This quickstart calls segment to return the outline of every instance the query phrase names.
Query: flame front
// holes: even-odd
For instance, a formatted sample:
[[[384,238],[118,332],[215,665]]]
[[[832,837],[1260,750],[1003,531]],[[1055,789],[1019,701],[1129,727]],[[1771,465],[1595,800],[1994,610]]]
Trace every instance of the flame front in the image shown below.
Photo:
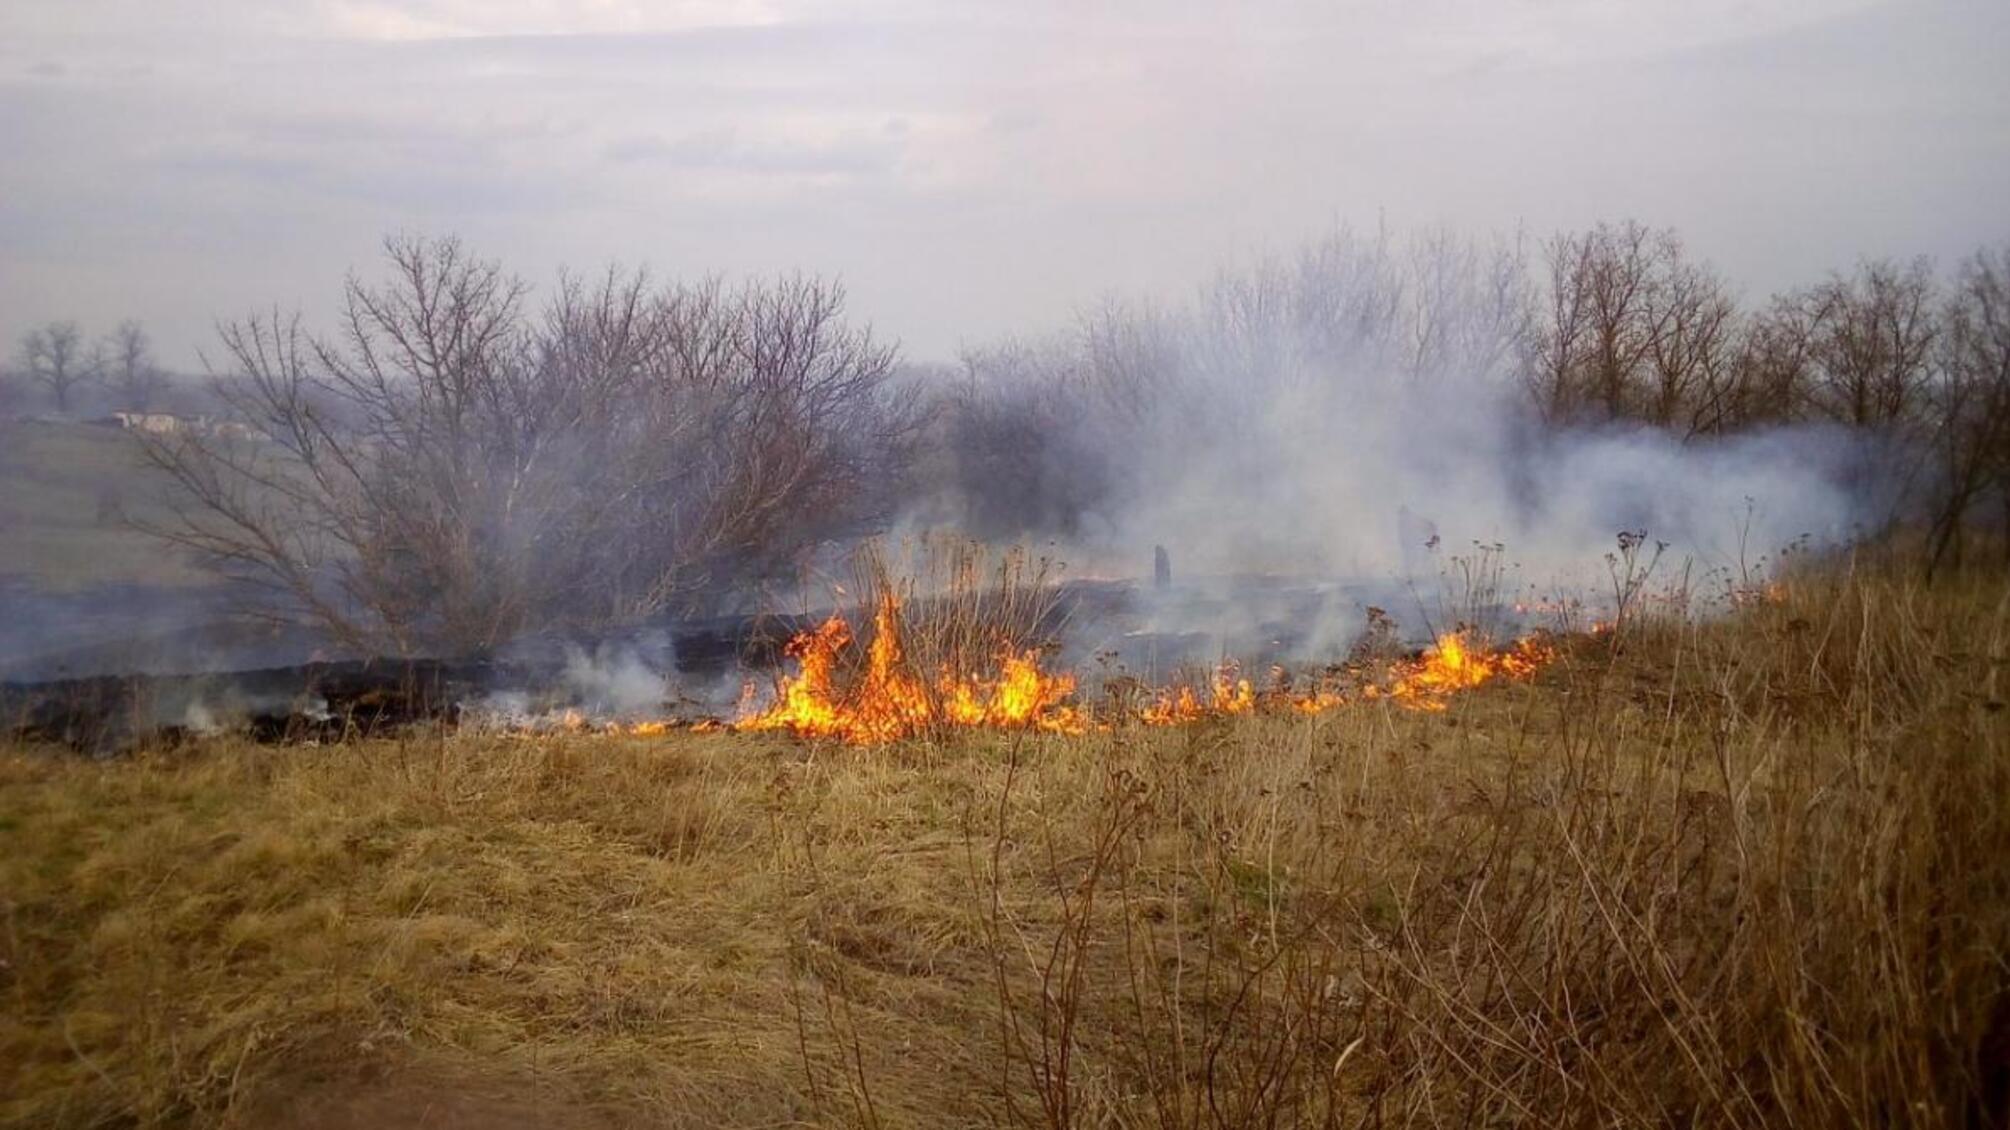
[[[855,643],[848,624],[837,615],[791,641],[785,653],[799,664],[797,675],[783,677],[773,705],[738,722],[733,728],[754,731],[783,730],[802,737],[831,738],[855,744],[877,744],[948,728],[1024,729],[1078,734],[1123,718],[1096,720],[1072,701],[1077,687],[1073,675],[1044,672],[1038,651],[1004,652],[992,677],[944,672],[928,681],[913,672],[903,641],[899,601],[889,595],[879,602],[862,672],[846,686],[839,676],[842,655]],[[1313,715],[1359,700],[1387,700],[1405,709],[1443,711],[1452,696],[1496,679],[1528,679],[1555,656],[1552,645],[1531,637],[1499,651],[1462,631],[1444,633],[1419,657],[1394,664],[1383,678],[1348,692],[1326,686],[1296,695],[1282,690],[1258,692],[1233,663],[1221,666],[1203,687],[1183,686],[1160,689],[1129,718],[1145,725],[1171,725],[1273,709]]]
[[[1218,668],[1207,688],[1208,698],[1205,702],[1192,686],[1162,689],[1139,714],[1139,720],[1148,725],[1168,725],[1192,721],[1207,717],[1250,713],[1257,707],[1257,697],[1251,682],[1239,676],[1239,669],[1230,662]]]
[[[1554,649],[1537,638],[1524,638],[1505,650],[1495,651],[1474,642],[1463,631],[1441,634],[1435,644],[1418,659],[1395,666],[1385,687],[1370,686],[1366,697],[1385,696],[1414,709],[1438,711],[1446,710],[1448,697],[1500,677],[1519,679],[1530,677],[1554,657]]]
[[[941,727],[1023,728],[1062,733],[1083,733],[1089,724],[1078,708],[1066,704],[1076,689],[1073,676],[1042,672],[1036,651],[1001,655],[996,679],[944,672],[931,684],[913,674],[903,644],[899,601],[887,594],[876,607],[873,639],[867,650],[865,669],[851,688],[841,686],[837,676],[839,657],[853,641],[846,621],[834,616],[817,629],[792,640],[785,653],[800,664],[797,676],[783,678],[776,704],[736,725],[745,730],[785,730],[800,736],[834,738],[856,744],[873,744],[917,735]]]

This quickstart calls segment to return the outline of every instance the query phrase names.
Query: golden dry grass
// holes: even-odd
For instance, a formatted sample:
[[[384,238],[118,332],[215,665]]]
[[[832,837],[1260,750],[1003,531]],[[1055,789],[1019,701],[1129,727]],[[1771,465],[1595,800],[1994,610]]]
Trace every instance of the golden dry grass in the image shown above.
[[[320,748],[211,747],[105,763],[22,749],[0,761],[0,1067],[5,1117],[19,1126],[221,1125],[2003,1125],[2010,1106],[2010,779],[2001,678],[2010,647],[2010,584],[1975,576],[1935,586],[1841,568],[1795,580],[1782,601],[1712,624],[1659,621],[1574,649],[1535,682],[1484,688],[1434,716],[1373,704],[1313,717],[1267,717],[1075,737],[971,735],[949,743],[850,749],[739,735],[431,737]]]

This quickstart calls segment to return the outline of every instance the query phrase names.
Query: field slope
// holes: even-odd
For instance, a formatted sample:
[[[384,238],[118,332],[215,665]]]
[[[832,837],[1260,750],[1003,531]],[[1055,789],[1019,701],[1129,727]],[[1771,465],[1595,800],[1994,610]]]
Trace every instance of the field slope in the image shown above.
[[[14,1125],[475,1126],[2005,1125],[2010,1115],[2010,686],[2010,584],[1964,577],[1934,587],[1842,564],[1788,584],[1778,600],[1713,623],[1649,623],[1572,647],[1534,681],[1485,687],[1435,715],[1374,703],[1329,712],[1072,736],[986,734],[857,750],[756,735],[425,737],[328,747],[260,747],[228,742],[99,763],[27,748],[0,757],[0,1118]]]

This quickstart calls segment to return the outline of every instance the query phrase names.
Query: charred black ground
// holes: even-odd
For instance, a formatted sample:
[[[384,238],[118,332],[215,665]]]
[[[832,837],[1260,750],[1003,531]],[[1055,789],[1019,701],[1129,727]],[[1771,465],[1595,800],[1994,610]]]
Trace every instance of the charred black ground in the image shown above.
[[[73,677],[19,678],[0,683],[0,718],[16,738],[104,754],[221,731],[240,732],[262,741],[326,741],[379,735],[420,724],[458,724],[466,707],[511,696],[529,714],[588,706],[568,674],[578,663],[627,662],[663,679],[663,701],[647,705],[651,716],[689,719],[729,712],[743,680],[766,681],[779,666],[787,640],[839,610],[826,608],[805,612],[664,622],[613,635],[520,641],[500,655],[455,657],[357,657],[262,665],[255,660],[274,646],[313,647],[313,637],[261,635],[239,653],[251,661],[233,665],[223,622],[184,629],[210,647],[216,667],[199,671],[118,670]],[[1419,640],[1428,639],[1444,611],[1427,605],[1412,585],[1317,583],[1274,577],[1235,577],[1161,588],[1125,581],[1076,581],[1057,586],[1037,628],[1059,665],[1095,676],[1164,679],[1188,668],[1234,662],[1251,669],[1335,659],[1385,607]],[[195,655],[187,639],[160,640],[163,650]],[[95,664],[118,663],[116,651],[92,654]]]

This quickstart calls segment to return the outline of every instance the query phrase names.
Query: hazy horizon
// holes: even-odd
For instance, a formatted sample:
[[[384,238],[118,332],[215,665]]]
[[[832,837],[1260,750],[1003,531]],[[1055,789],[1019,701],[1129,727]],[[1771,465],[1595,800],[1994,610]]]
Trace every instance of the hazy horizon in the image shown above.
[[[10,156],[0,171],[0,345],[10,363],[31,325],[71,317],[96,336],[127,316],[146,323],[164,363],[192,368],[215,319],[273,306],[326,317],[347,271],[375,272],[386,232],[453,233],[545,288],[562,265],[643,264],[668,277],[803,270],[843,276],[854,313],[917,360],[949,359],[962,344],[1053,327],[1106,293],[1182,296],[1216,267],[1285,248],[1337,224],[1544,234],[1622,217],[1674,228],[1749,297],[1819,279],[1864,257],[1930,255],[1945,263],[2010,234],[2010,71],[1992,56],[2010,37],[2010,6],[1988,2],[1591,3],[1271,5],[1228,13],[1193,3],[955,11],[894,0],[818,6],[784,3],[325,2],[277,5],[221,0],[176,5],[20,2],[0,13],[0,112]]]

